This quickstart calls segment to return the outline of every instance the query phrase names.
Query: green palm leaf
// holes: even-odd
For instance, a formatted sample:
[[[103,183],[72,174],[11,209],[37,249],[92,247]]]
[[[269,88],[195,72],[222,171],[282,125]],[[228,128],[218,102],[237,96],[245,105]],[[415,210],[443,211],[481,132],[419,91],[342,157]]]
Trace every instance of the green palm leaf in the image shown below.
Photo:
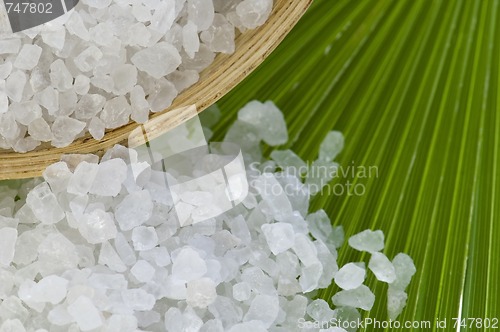
[[[347,144],[339,159],[341,166],[377,166],[378,176],[367,177],[348,174],[335,179],[332,185],[350,183],[366,189],[364,195],[324,193],[315,198],[312,209],[325,208],[335,225],[343,225],[348,236],[367,228],[382,229],[386,235],[386,253],[391,257],[402,251],[413,257],[418,270],[409,288],[408,304],[399,321],[430,321],[434,331],[453,331],[453,318],[498,318],[500,314],[499,282],[500,278],[500,217],[499,144],[500,135],[499,90],[500,28],[499,1],[454,1],[396,0],[348,1],[316,0],[300,23],[275,52],[245,81],[219,103],[225,118],[217,125],[216,138],[221,138],[226,127],[234,120],[237,110],[251,99],[272,100],[284,110],[290,133],[290,147],[305,159],[315,159],[321,139],[332,129],[343,131]],[[378,297],[375,308],[364,316],[386,321],[385,294],[387,287],[371,278],[367,281]],[[358,252],[343,250],[339,258],[341,263],[364,258]],[[334,285],[317,295],[327,300],[338,290]],[[439,329],[434,326],[436,319],[447,320],[447,329]],[[489,330],[476,324],[461,331]]]

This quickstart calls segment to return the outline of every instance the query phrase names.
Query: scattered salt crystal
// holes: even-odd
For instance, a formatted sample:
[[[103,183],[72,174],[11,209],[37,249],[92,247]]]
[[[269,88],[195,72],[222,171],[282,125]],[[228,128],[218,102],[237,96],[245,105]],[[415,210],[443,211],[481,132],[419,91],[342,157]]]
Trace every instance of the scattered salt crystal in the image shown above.
[[[336,158],[339,153],[343,150],[344,146],[344,138],[341,132],[335,131],[330,131],[326,136],[320,145],[319,155],[318,159],[326,161],[331,161]]]
[[[115,250],[110,243],[106,241],[102,243],[102,244],[98,261],[100,264],[108,266],[112,270],[118,272],[123,272],[127,270],[127,268]]]
[[[58,222],[62,220],[65,216],[65,214],[58,202],[56,196],[52,193],[48,184],[44,182],[40,184],[31,191],[28,195],[26,201],[27,205],[30,207],[34,214],[42,223],[49,224],[53,224]]]
[[[140,51],[134,54],[131,59],[132,63],[140,70],[145,72],[154,78],[158,79],[171,73],[181,64],[181,58],[176,48],[170,44],[165,42],[160,42],[149,48]]]
[[[0,327],[0,332],[25,332],[26,330],[23,325],[23,324],[20,320],[16,318],[17,319],[8,319],[4,321]]]
[[[130,289],[122,290],[121,293],[124,305],[128,306],[131,309],[135,311],[145,311],[150,310],[153,308],[156,301],[153,295],[148,293],[142,289],[138,288],[136,289]]]
[[[67,310],[77,324],[81,331],[88,331],[96,329],[103,325],[103,318],[91,299],[83,295],[78,297],[75,301],[68,306]]]
[[[307,314],[316,321],[320,322],[329,321],[333,318],[333,311],[325,300],[321,299],[316,299],[309,304],[307,308]]]
[[[249,284],[245,282],[241,282],[234,285],[233,286],[232,290],[234,299],[238,301],[245,301],[249,299],[251,295],[251,288]]]
[[[93,244],[102,243],[116,237],[117,231],[114,220],[110,214],[102,210],[95,210],[87,214],[83,215],[78,222],[78,228],[81,234],[87,241],[89,243]]]
[[[390,260],[383,254],[379,252],[373,252],[368,265],[368,266],[375,275],[377,279],[384,282],[391,283],[396,279],[396,272],[394,267]]]
[[[177,258],[173,259],[172,274],[173,277],[179,280],[188,281],[194,280],[203,276],[207,272],[207,268],[206,263],[200,256],[196,251],[189,247],[185,247],[178,252],[176,257]]]
[[[63,60],[59,59],[55,61],[50,65],[50,76],[51,82],[53,87],[60,91],[66,91],[70,89],[73,85],[73,77],[66,66]]]
[[[139,282],[148,282],[153,278],[155,271],[155,269],[151,264],[144,260],[138,260],[135,264],[131,269],[131,272],[134,276]]]
[[[211,279],[207,278],[201,278],[199,279],[192,280],[187,283],[187,289],[186,300],[187,304],[192,307],[205,308],[209,305],[214,302],[217,295],[216,290],[216,285]]]
[[[341,306],[347,306],[351,307],[358,308],[368,311],[372,308],[375,300],[375,296],[366,285],[362,285],[355,289],[348,290],[344,290],[337,293],[332,297],[332,301],[334,305]]]
[[[272,9],[273,1],[271,0],[244,0],[236,6],[236,12],[240,19],[242,24],[247,28],[252,29],[262,24],[266,21],[270,14]]]
[[[116,206],[115,213],[115,217],[119,224],[121,229],[125,231],[130,230],[140,225],[146,221],[151,217],[153,210],[153,203],[149,192],[144,190],[131,193],[119,204]]]
[[[413,276],[416,272],[416,269],[412,259],[407,255],[403,253],[398,253],[394,258],[392,262],[395,270],[396,276],[396,280],[389,286],[403,291],[404,291],[409,284]]]
[[[15,102],[21,102],[23,94],[26,84],[27,80],[25,73],[21,71],[17,70],[12,73],[7,79],[5,83],[5,92],[10,99]]]
[[[300,175],[307,170],[307,166],[305,162],[297,155],[293,151],[289,150],[274,150],[270,155],[272,159],[276,162],[278,166],[285,170],[290,171],[295,175]]]
[[[372,253],[380,251],[384,248],[384,235],[381,230],[374,231],[368,230],[364,230],[366,231],[361,232],[350,237],[348,241],[349,245],[353,248],[360,251],[366,251]]]
[[[272,253],[276,255],[289,249],[294,245],[295,239],[295,235],[292,224],[282,223],[274,223],[272,224],[266,224],[262,225],[262,230],[265,236],[270,249]]]
[[[362,268],[352,263],[348,263],[341,268],[335,275],[334,279],[336,284],[340,287],[345,290],[355,289],[362,285],[365,279],[366,271]]]
[[[400,315],[406,305],[407,295],[404,291],[396,289],[390,286],[389,287],[387,297],[387,307],[389,319],[394,320]]]
[[[97,174],[99,168],[100,167],[96,164],[83,161],[79,163],[74,172],[68,183],[68,192],[73,194],[82,195],[87,194],[91,188]]]
[[[269,101],[262,103],[255,101],[251,101],[238,112],[238,119],[252,125],[257,131],[262,140],[263,140],[268,144],[272,146],[283,144],[288,140],[288,136],[283,115],[273,102]]]
[[[21,40],[19,39],[5,39],[3,37],[1,41],[0,39],[0,54],[10,54],[18,53],[19,50],[21,46]]]
[[[54,139],[52,144],[57,147],[63,147],[67,146],[74,141],[74,140],[83,130],[87,125],[83,122],[69,117],[63,116],[58,116],[55,120],[51,127]]]
[[[51,275],[42,279],[32,287],[30,296],[32,301],[39,302],[49,302],[53,304],[56,304],[62,301],[66,296],[67,292],[68,280],[67,280],[56,275]]]
[[[132,232],[132,239],[135,250],[139,251],[148,250],[154,248],[158,243],[158,237],[154,227],[137,226],[139,227],[134,228]]]
[[[250,305],[250,307],[244,317],[244,321],[251,321],[253,320],[261,322],[267,328],[269,328],[277,317],[279,310],[279,301],[277,296],[264,295],[260,294],[255,296]]]
[[[40,58],[42,52],[42,48],[36,45],[25,44],[21,49],[15,60],[14,65],[17,68],[24,70],[31,70],[37,65]]]
[[[122,188],[122,184],[125,180],[127,176],[127,166],[123,160],[119,159],[112,159],[110,160],[104,161],[99,164],[93,183],[89,190],[89,193],[101,196],[112,196],[114,197],[118,195]]]
[[[9,266],[13,259],[14,258],[15,248],[18,233],[15,228],[8,227],[0,228],[0,266]]]

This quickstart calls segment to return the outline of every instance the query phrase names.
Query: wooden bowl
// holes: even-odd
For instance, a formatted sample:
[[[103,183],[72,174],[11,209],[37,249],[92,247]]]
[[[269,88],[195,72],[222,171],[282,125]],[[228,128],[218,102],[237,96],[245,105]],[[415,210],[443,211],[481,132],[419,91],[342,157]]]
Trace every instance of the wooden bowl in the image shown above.
[[[312,2],[312,0],[275,0],[273,11],[269,19],[262,27],[242,33],[236,39],[236,52],[230,55],[219,54],[211,65],[201,73],[199,82],[180,93],[169,108],[162,112],[151,115],[151,119],[158,118],[153,128],[148,128],[148,138],[156,137],[189,118],[180,111],[167,113],[172,110],[187,109],[194,105],[199,113],[221,98],[253,71],[278,45],[295,25]],[[107,131],[103,139],[99,141],[95,140],[88,134],[64,148],[55,148],[48,144],[40,146],[36,150],[23,154],[0,149],[0,180],[29,178],[40,176],[46,167],[60,160],[61,155],[66,154],[84,153],[100,154],[116,144],[122,144],[127,145],[128,134],[141,125],[131,122],[126,125],[116,129]]]

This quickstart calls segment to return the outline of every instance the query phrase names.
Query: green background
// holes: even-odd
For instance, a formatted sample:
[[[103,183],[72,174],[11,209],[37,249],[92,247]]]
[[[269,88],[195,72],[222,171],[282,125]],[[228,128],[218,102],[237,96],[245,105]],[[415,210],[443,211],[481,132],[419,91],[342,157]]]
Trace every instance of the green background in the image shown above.
[[[215,130],[215,140],[221,139],[228,126],[234,121],[238,109],[251,99],[272,100],[284,111],[290,134],[288,146],[306,160],[315,160],[319,144],[328,131],[334,129],[344,132],[347,145],[337,160],[344,168],[350,164],[378,167],[379,176],[374,178],[339,178],[337,182],[362,183],[366,189],[365,195],[322,195],[314,199],[311,209],[325,208],[334,225],[343,225],[347,237],[367,228],[383,230],[386,236],[385,253],[391,258],[399,252],[408,253],[414,260],[418,271],[409,287],[408,304],[399,321],[448,319],[448,329],[431,329],[438,331],[453,331],[452,318],[492,318],[500,316],[499,284],[500,280],[500,207],[499,152],[500,128],[499,97],[500,26],[499,1],[460,0],[454,1],[395,0],[359,1],[316,0],[298,25],[275,52],[248,78],[219,103],[224,117]],[[387,320],[385,285],[370,275],[367,282],[377,296],[374,308],[363,316]],[[368,257],[344,247],[340,250],[339,263],[357,260],[367,261]],[[333,286],[317,295],[329,301],[338,288]],[[494,331],[475,326],[461,331]]]

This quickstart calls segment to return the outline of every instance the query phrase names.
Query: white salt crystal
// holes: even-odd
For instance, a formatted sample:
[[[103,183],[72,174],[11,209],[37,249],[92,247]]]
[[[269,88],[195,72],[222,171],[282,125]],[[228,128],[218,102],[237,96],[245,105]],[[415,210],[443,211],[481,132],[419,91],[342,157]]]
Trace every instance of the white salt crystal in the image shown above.
[[[78,11],[72,11],[70,16],[65,25],[67,30],[70,34],[75,35],[84,40],[87,41],[90,39],[90,35]]]
[[[207,278],[201,278],[199,279],[192,280],[187,283],[186,303],[192,307],[205,308],[209,305],[214,302],[217,295],[216,290],[216,285],[211,279]]]
[[[251,295],[251,288],[249,284],[245,282],[241,282],[233,285],[232,292],[233,290],[233,298],[238,301],[245,301],[249,299]]]
[[[138,288],[139,289],[131,289],[121,290],[121,294],[124,304],[131,309],[135,311],[145,311],[150,310],[153,308],[156,301],[153,295],[148,293],[142,289]]]
[[[404,291],[396,289],[390,285],[387,294],[387,307],[389,319],[396,320],[403,310],[406,305],[407,295]]]
[[[59,59],[55,61],[50,65],[50,75],[51,83],[53,87],[60,91],[66,91],[70,89],[73,85],[73,77],[66,66],[63,60]]]
[[[155,112],[159,112],[163,111],[172,104],[173,100],[177,96],[177,92],[175,86],[170,82],[166,81],[162,81],[156,88],[154,93],[150,94],[147,99],[147,100],[150,105],[150,110],[155,113]]]
[[[392,262],[395,270],[396,276],[396,280],[389,286],[399,290],[404,291],[409,284],[413,276],[416,272],[416,268],[411,257],[403,253],[398,253],[394,258]]]
[[[314,245],[307,235],[301,234],[295,234],[295,242],[293,247],[292,247],[297,256],[303,264],[307,266],[314,264],[318,262],[317,251]]]
[[[62,191],[66,189],[70,178],[71,178],[72,174],[68,167],[68,165],[64,162],[58,162],[47,167],[43,173],[44,180],[49,184],[50,188],[53,193],[57,193]]]
[[[354,289],[359,287],[365,281],[366,272],[364,268],[360,267],[353,263],[348,263],[341,268],[335,275],[335,283],[341,288],[345,290]]]
[[[320,279],[323,272],[323,268],[321,263],[316,258],[316,262],[307,264],[301,268],[301,275],[299,278],[299,283],[303,292],[306,293],[310,292],[318,288]]]
[[[378,252],[373,252],[368,265],[368,266],[375,275],[377,279],[384,282],[391,283],[396,279],[396,272],[394,267],[390,260],[383,254]]]
[[[154,248],[158,243],[158,237],[154,227],[138,226],[132,230],[132,239],[135,250],[139,251],[148,250]]]
[[[272,10],[273,2],[272,0],[245,0],[236,5],[236,12],[241,22],[246,28],[253,29],[261,25],[266,21],[270,14]]]
[[[289,150],[275,150],[271,152],[271,157],[281,168],[290,172],[294,175],[299,176],[307,171],[307,166],[305,162],[297,155],[293,151]]]
[[[198,252],[189,247],[185,247],[180,250],[177,255],[173,260],[172,271],[172,276],[177,279],[188,282],[189,281],[197,279],[203,276],[207,271],[207,267],[205,261],[199,256]]]
[[[93,183],[98,171],[99,166],[96,164],[84,161],[79,163],[74,172],[68,183],[68,187],[67,189],[68,193],[79,195],[84,195],[88,193]]]
[[[362,285],[355,289],[348,290],[344,290],[337,293],[332,297],[332,301],[334,305],[339,306],[347,306],[351,307],[358,308],[368,311],[372,308],[375,300],[375,296],[366,285]]]
[[[200,43],[197,26],[191,21],[187,21],[189,22],[183,27],[183,45],[184,49],[190,58],[194,58],[195,54],[199,49]]]
[[[341,132],[335,131],[330,131],[326,136],[320,145],[319,155],[319,159],[327,161],[331,161],[335,159],[338,154],[343,150],[344,144],[344,138]]]
[[[295,234],[292,225],[287,223],[278,222],[278,223],[269,224],[265,224],[261,227],[264,234],[267,242],[272,253],[276,255],[289,249],[294,245],[295,241]]]
[[[90,86],[90,80],[91,79],[86,76],[81,74],[76,76],[74,83],[74,88],[76,93],[80,95],[85,95],[89,92]]]
[[[307,314],[316,321],[321,322],[326,321],[330,321],[333,317],[333,310],[331,309],[326,301],[322,299],[317,299],[313,301],[307,306]]]
[[[196,25],[198,29],[198,31],[202,31],[208,29],[212,23],[214,18],[214,8],[212,0],[187,0],[188,19]]]
[[[54,138],[52,144],[56,147],[63,147],[67,146],[72,143],[75,139],[83,130],[87,126],[84,122],[65,116],[58,116],[55,120],[51,127]]]
[[[170,44],[165,42],[160,42],[151,47],[142,50],[134,54],[131,59],[132,63],[140,70],[145,72],[154,78],[158,79],[171,73],[181,64],[181,58],[176,48]]]
[[[15,248],[18,233],[15,228],[7,227],[0,228],[0,266],[9,266],[14,258]]]
[[[135,252],[130,244],[123,234],[124,233],[118,232],[115,238],[114,242],[117,254],[118,254],[123,263],[129,266],[135,264],[137,260]]]
[[[7,112],[9,113],[0,114],[0,134],[4,137],[10,140],[14,140],[17,139],[20,133],[20,129],[15,119],[15,114],[11,112]]]
[[[55,29],[57,30],[49,31],[42,31],[41,34],[42,39],[44,43],[60,51],[63,49],[65,43],[66,37],[66,29]]]
[[[38,302],[49,302],[53,304],[56,304],[62,301],[66,296],[67,292],[68,280],[67,280],[56,275],[52,275],[46,277],[42,279],[32,287],[30,296],[33,301]]]
[[[39,104],[47,109],[49,114],[53,115],[58,111],[59,107],[59,93],[57,90],[50,86],[46,87],[46,88],[39,92],[35,95],[35,99]]]
[[[77,119],[83,120],[84,119],[91,119],[95,117],[102,109],[106,102],[106,98],[99,94],[87,94],[82,96],[78,102],[76,106],[75,114]]]
[[[52,224],[56,223],[60,221],[65,217],[65,213],[59,204],[55,195],[51,191],[47,183],[43,182],[34,188],[28,195],[26,201],[27,204],[31,209],[36,217],[43,223],[48,224]]]
[[[372,253],[380,251],[384,248],[384,235],[382,231],[378,230],[376,231],[366,230],[350,237],[348,241],[349,245],[353,248],[360,251],[366,251]]]
[[[79,70],[83,72],[88,72],[94,69],[102,58],[103,54],[99,48],[95,46],[90,46],[79,54],[79,55],[74,58],[74,63]]]
[[[88,128],[89,132],[92,136],[93,138],[97,140],[101,140],[104,136],[105,132],[105,126],[104,122],[100,119],[96,117],[94,117],[90,122]]]
[[[27,79],[25,74],[21,71],[18,70],[11,73],[11,74],[7,79],[5,83],[5,92],[10,99],[15,102],[20,102],[22,99],[23,93],[26,85]]]
[[[14,65],[17,68],[24,70],[30,70],[34,68],[38,63],[42,52],[42,48],[36,45],[25,44],[21,49],[16,58]]]
[[[84,214],[81,218],[78,223],[78,228],[81,234],[89,243],[93,244],[102,243],[116,237],[117,231],[114,220],[110,214],[102,210],[94,210],[88,214]]]
[[[131,112],[131,108],[128,102],[124,96],[121,96],[107,101],[100,115],[101,120],[105,123],[106,127],[113,129],[124,125],[128,123]]]
[[[283,115],[273,102],[269,101],[262,103],[255,101],[251,101],[238,112],[238,119],[252,125],[258,132],[261,138],[268,144],[272,146],[283,144],[288,140],[288,135]]]
[[[108,266],[112,270],[118,272],[123,272],[127,270],[127,268],[110,243],[106,241],[102,243],[102,244],[98,261],[100,264]]]
[[[131,272],[138,281],[143,282],[148,282],[153,278],[155,271],[155,269],[151,264],[144,260],[138,260],[135,264],[131,269]]]
[[[6,319],[2,324],[0,327],[0,332],[25,332],[26,330],[23,325],[23,324],[20,320],[16,318],[17,319]]]
[[[82,331],[88,331],[96,329],[103,325],[104,320],[101,314],[98,310],[94,304],[92,300],[87,297],[82,295],[77,298],[74,302],[67,306],[67,310]]]
[[[113,80],[114,84],[114,89],[113,93],[117,95],[123,95],[131,91],[137,83],[137,70],[135,66],[128,64],[124,64],[119,66],[118,66],[112,71],[110,75]]]
[[[310,232],[315,238],[324,241],[322,242],[327,242],[327,241],[331,234],[333,230],[330,220],[325,211],[321,209],[313,213],[309,214],[306,218]]]
[[[266,275],[260,268],[256,267],[246,267],[241,274],[241,280],[249,284],[253,291],[263,294],[275,294],[276,290],[274,284],[273,279]]]
[[[254,320],[263,323],[266,328],[269,328],[277,317],[279,310],[279,301],[277,296],[273,296],[267,295],[259,294],[255,296],[250,305],[250,307],[244,317],[243,321],[250,321]]]
[[[101,196],[111,196],[116,197],[122,189],[122,184],[125,180],[127,176],[127,166],[125,162],[121,159],[116,158],[101,162],[98,166],[98,169],[93,183],[89,190],[89,193]]]
[[[0,39],[0,54],[13,54],[18,53],[19,50],[21,46],[21,40],[19,39],[5,39],[3,37],[1,41]]]
[[[120,226],[123,231],[130,230],[135,227],[140,225],[146,221],[151,217],[153,210],[153,203],[149,192],[144,190],[131,193],[119,204],[115,207],[115,217]]]

